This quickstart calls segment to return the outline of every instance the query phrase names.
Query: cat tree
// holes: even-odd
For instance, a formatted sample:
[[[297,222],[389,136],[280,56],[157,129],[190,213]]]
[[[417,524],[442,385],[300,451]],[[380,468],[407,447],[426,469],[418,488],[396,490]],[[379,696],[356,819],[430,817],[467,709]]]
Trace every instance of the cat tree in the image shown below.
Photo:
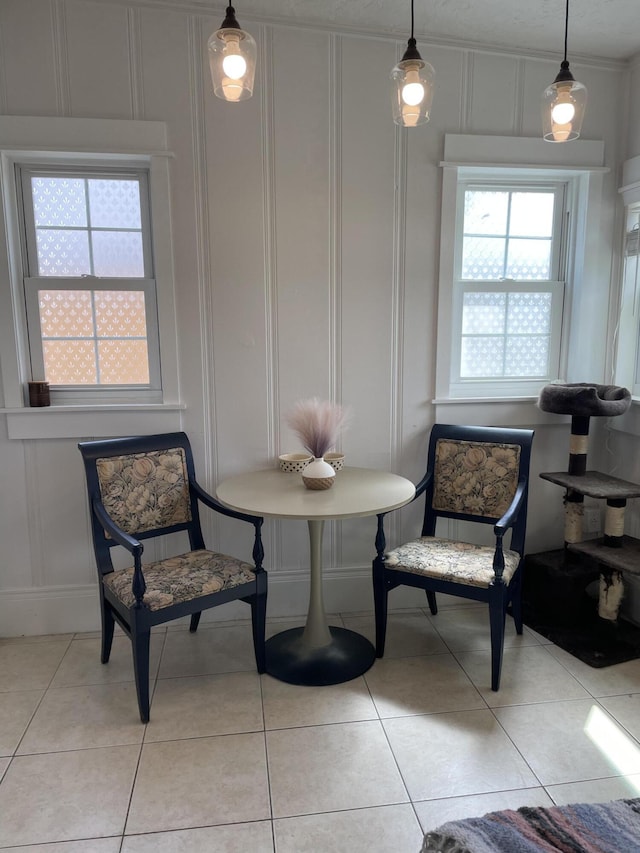
[[[624,591],[623,570],[638,572],[638,560],[640,549],[638,541],[624,536],[624,517],[627,499],[640,496],[640,486],[596,471],[587,471],[587,455],[590,420],[593,416],[610,418],[621,415],[630,407],[631,395],[627,388],[591,383],[556,384],[546,385],[540,393],[538,404],[541,410],[555,414],[571,416],[571,428],[568,472],[540,473],[542,478],[565,488],[565,520],[564,529],[565,547],[568,551],[582,555],[598,563],[600,570],[598,614],[602,619],[613,621],[617,619]],[[583,530],[584,496],[607,501],[603,540],[585,540]]]

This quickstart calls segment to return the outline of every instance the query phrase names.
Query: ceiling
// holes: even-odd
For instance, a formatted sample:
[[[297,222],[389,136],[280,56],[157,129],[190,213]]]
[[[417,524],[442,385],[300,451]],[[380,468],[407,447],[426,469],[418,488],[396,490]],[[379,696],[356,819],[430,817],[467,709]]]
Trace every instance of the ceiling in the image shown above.
[[[466,44],[562,57],[564,46],[565,0],[415,0],[415,34],[419,41],[450,44]],[[367,33],[392,34],[408,38],[410,27],[410,0],[235,0],[236,13],[241,25],[248,18],[330,27]],[[640,53],[640,0],[570,0],[568,57],[626,60]]]

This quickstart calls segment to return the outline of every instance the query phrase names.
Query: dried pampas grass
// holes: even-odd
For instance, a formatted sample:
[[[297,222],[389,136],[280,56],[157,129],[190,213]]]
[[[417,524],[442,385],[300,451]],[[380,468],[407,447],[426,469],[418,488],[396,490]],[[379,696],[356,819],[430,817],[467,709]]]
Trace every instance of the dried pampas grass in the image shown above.
[[[288,424],[298,435],[304,448],[316,458],[322,458],[324,454],[336,444],[339,432],[346,426],[348,419],[348,412],[339,404],[313,398],[307,400],[299,401],[287,417]]]

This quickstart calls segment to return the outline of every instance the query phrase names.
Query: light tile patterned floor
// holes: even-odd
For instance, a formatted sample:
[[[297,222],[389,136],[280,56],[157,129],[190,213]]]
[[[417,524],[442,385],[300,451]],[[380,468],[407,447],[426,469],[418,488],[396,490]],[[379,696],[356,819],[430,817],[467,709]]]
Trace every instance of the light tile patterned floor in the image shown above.
[[[435,618],[421,609],[390,614],[387,653],[366,675],[346,684],[316,688],[292,686],[255,673],[249,623],[202,625],[194,636],[181,626],[153,633],[151,722],[144,727],[138,719],[129,641],[121,635],[115,638],[111,663],[101,666],[96,635],[72,635],[0,640],[0,849],[28,853],[242,853],[419,853],[423,832],[447,821],[499,809],[640,795],[640,660],[596,671],[526,629],[518,638],[509,619],[501,691],[490,691],[487,612],[483,606],[445,606]],[[330,621],[373,637],[372,614],[341,614]],[[269,634],[296,623],[273,620]]]

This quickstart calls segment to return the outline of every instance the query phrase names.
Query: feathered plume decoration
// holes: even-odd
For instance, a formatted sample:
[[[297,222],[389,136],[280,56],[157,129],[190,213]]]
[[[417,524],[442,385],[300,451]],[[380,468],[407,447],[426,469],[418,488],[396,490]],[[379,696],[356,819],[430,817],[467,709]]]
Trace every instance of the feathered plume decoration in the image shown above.
[[[348,412],[339,404],[313,398],[298,402],[287,416],[287,421],[289,425],[298,435],[305,449],[316,458],[322,458],[325,453],[336,444],[339,432],[346,426],[348,419]]]

